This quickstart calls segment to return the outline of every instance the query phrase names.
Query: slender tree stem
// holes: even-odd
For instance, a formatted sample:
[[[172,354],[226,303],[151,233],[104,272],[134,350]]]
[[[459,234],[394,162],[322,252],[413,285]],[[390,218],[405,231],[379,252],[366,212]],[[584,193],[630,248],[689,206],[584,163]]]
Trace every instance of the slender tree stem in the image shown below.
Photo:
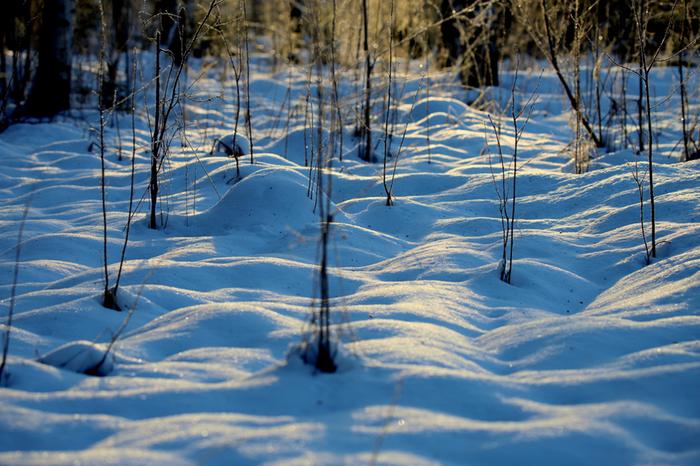
[[[18,234],[17,245],[15,249],[15,260],[13,274],[13,280],[10,295],[10,300],[6,330],[3,343],[2,360],[0,363],[0,385],[2,382],[2,377],[6,364],[9,347],[15,303],[16,293],[16,289],[18,278],[20,262],[19,263],[22,245],[22,239],[30,204],[27,202],[24,209],[21,220]]]
[[[125,237],[121,252],[120,263],[114,288],[112,294],[116,298],[125,260],[125,256],[129,238],[133,205],[135,182],[135,170],[136,148],[136,136],[135,113],[136,109],[135,104],[135,84],[131,92],[131,120],[132,142],[131,164],[130,185],[130,195],[127,222],[125,230]],[[134,60],[132,72],[132,82],[135,83],[136,70],[136,62]]]
[[[254,144],[252,132],[251,110],[250,103],[250,66],[249,43],[249,29],[247,13],[247,0],[241,0],[241,3],[243,15],[243,23],[246,65],[246,78],[245,82],[246,90],[246,123],[250,149],[250,164],[254,163]]]
[[[383,185],[386,195],[386,206],[393,206],[392,194],[387,183],[387,162],[390,155],[389,123],[391,110],[392,98],[392,85],[393,49],[394,12],[394,0],[390,0],[390,28],[389,35],[390,43],[389,48],[388,71],[387,101],[385,118],[384,139],[383,175]]]
[[[158,184],[158,162],[161,142],[160,137],[161,98],[160,95],[160,50],[161,38],[160,31],[156,31],[156,40],[155,83],[155,110],[153,132],[151,147],[151,163],[149,187],[151,202],[149,228],[153,229],[157,229],[156,211],[156,205],[159,187]]]
[[[360,158],[366,161],[372,161],[372,140],[370,115],[371,107],[371,87],[372,63],[369,48],[368,17],[367,0],[362,0],[363,42],[363,50],[365,54],[365,102],[363,110],[364,114],[364,119],[361,125],[361,136],[363,136],[364,144],[360,143]]]

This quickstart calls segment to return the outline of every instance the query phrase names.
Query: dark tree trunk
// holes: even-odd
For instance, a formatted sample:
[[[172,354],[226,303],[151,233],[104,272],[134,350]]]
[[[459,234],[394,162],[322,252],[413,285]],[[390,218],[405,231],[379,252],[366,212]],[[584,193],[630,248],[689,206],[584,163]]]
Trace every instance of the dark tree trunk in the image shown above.
[[[292,24],[291,27],[293,32],[297,33],[301,33],[302,29],[301,23],[302,19],[304,5],[303,4],[303,0],[290,0],[290,19]]]
[[[442,18],[446,19],[441,25],[442,44],[446,52],[446,57],[442,65],[447,67],[456,65],[459,69],[459,77],[463,84],[472,87],[498,85],[498,65],[499,55],[496,41],[497,37],[495,24],[498,13],[495,6],[491,6],[482,0],[441,0],[440,10]],[[487,8],[492,11],[483,10]]]
[[[32,58],[34,54],[33,50],[36,40],[32,38],[40,35],[40,28],[36,25],[35,17],[36,13],[34,3],[29,0],[14,0],[11,4],[13,7],[13,15],[16,20],[11,29],[12,35],[12,82],[11,89],[12,99],[17,103],[23,102],[26,96],[26,92],[31,78],[31,70]],[[21,20],[25,25],[24,34],[20,37],[17,25]],[[20,64],[21,54],[24,54],[24,58]]]
[[[161,35],[162,46],[171,52],[171,55],[176,66],[178,66],[182,63],[184,42],[183,39],[184,34],[185,10],[183,9],[179,11],[176,0],[156,0],[155,6],[157,11],[161,16]]]
[[[12,86],[13,76],[13,70],[8,70],[8,65],[5,52],[7,50],[15,54],[17,53],[17,46],[15,36],[15,23],[19,13],[19,8],[18,0],[10,0],[4,8],[3,14],[0,18],[0,51],[2,52],[0,55],[0,98],[4,99],[9,97],[10,90]]]
[[[39,41],[39,62],[25,110],[25,114],[33,116],[51,116],[70,108],[72,45],[73,24],[75,15],[75,0],[54,0],[44,2],[42,17],[42,23]]]
[[[7,34],[8,30],[7,25],[8,21],[4,18],[0,22],[0,99],[4,101],[7,91],[7,65],[5,51],[5,38]]]
[[[299,63],[299,57],[297,51],[299,50],[301,43],[301,39],[303,28],[303,17],[305,8],[304,4],[304,0],[289,0],[290,14],[290,28],[289,32],[290,50],[287,59],[291,62],[297,64]]]
[[[106,108],[112,106],[117,88],[117,73],[122,55],[126,53],[128,45],[129,33],[129,0],[112,0],[111,11],[111,41],[106,46],[108,50],[106,75],[103,84],[102,97],[103,107]]]
[[[362,0],[362,7],[363,35],[363,49],[365,56],[365,100],[363,110],[364,116],[360,130],[359,158],[368,162],[373,161],[372,146],[371,119],[371,79],[373,67],[369,46],[368,19],[368,15],[367,0]]]

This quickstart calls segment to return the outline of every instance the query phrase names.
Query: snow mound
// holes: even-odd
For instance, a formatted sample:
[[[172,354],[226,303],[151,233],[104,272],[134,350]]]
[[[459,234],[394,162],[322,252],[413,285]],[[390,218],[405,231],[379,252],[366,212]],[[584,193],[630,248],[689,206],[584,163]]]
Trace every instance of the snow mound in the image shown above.
[[[114,367],[114,356],[112,352],[105,358],[106,346],[83,340],[64,344],[40,358],[39,362],[55,367],[79,373],[102,376],[110,375]]]
[[[211,155],[220,156],[239,157],[250,153],[250,142],[248,138],[242,134],[228,134],[228,135],[220,137],[215,140],[211,151],[210,152]]]
[[[412,111],[411,110],[411,115],[414,120],[420,120],[424,119],[432,114],[438,113],[442,113],[454,116],[458,116],[468,112],[473,111],[463,102],[453,98],[434,98],[430,99],[424,98],[416,102]]]
[[[308,188],[308,179],[293,168],[285,167],[263,169],[245,177],[237,183],[210,209],[186,219],[181,216],[173,216],[169,222],[175,228],[191,234],[223,235],[235,230],[251,230],[272,233],[278,233],[290,230],[299,231],[318,223],[318,216],[313,211],[315,202],[307,196]]]
[[[283,371],[296,371],[301,374],[308,373],[321,374],[325,372],[320,370],[315,365],[318,355],[318,342],[316,337],[309,335],[309,340],[305,340],[299,343],[291,344],[288,349],[286,356],[286,364],[279,367]],[[332,372],[341,373],[362,368],[362,360],[358,355],[350,351],[343,345],[332,344],[330,350],[331,356],[336,369]]]

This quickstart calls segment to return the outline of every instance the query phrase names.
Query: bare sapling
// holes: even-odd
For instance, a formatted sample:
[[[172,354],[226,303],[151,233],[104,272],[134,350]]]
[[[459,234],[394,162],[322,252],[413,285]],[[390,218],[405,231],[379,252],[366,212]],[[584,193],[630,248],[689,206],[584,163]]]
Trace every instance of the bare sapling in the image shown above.
[[[499,212],[501,217],[502,249],[501,259],[499,265],[499,276],[501,280],[509,284],[511,283],[513,262],[514,244],[514,228],[516,216],[518,157],[519,144],[531,116],[537,96],[537,88],[533,92],[523,105],[519,107],[516,91],[519,69],[519,60],[516,55],[516,69],[511,89],[510,106],[510,116],[513,132],[513,152],[511,162],[506,165],[501,138],[501,122],[495,123],[489,114],[489,120],[496,139],[500,168],[500,186],[492,170],[493,180],[499,202]],[[520,121],[524,116],[524,121]],[[491,160],[489,155],[489,164]]]
[[[319,194],[317,198],[319,205],[319,215],[321,230],[321,262],[319,271],[320,289],[320,308],[318,313],[319,321],[318,346],[315,367],[322,372],[335,372],[336,366],[330,340],[330,297],[328,271],[328,252],[330,228],[332,223],[332,216],[330,212],[330,191],[324,192],[324,176],[326,169],[328,173],[328,189],[332,180],[331,167],[325,166],[332,163],[331,157],[326,160],[322,138],[323,134],[322,63],[319,55],[316,65],[319,77],[317,86],[318,100],[318,136],[317,147],[318,151],[317,160],[318,184]]]
[[[426,141],[428,156],[428,163],[432,163],[431,156],[431,144],[430,137],[431,133],[430,112],[430,90],[431,86],[430,69],[430,54],[428,49],[428,53],[425,53],[425,62],[424,62],[426,82],[425,90],[426,100]],[[426,11],[428,4],[428,0],[423,0],[423,10]],[[426,41],[426,49],[427,47],[427,39]]]
[[[287,93],[288,101],[286,118],[284,132],[284,145],[283,156],[286,160],[288,157],[289,139],[290,127],[290,123],[296,107],[292,105],[292,95],[291,91],[292,87],[292,67],[291,63],[287,63],[288,71]]]
[[[245,119],[246,125],[247,135],[250,147],[250,163],[254,164],[254,144],[252,130],[251,109],[250,72],[250,58],[249,35],[249,24],[247,12],[247,0],[240,0],[240,4],[243,18],[243,40],[245,51],[245,87],[246,109]]]
[[[594,22],[593,45],[594,58],[593,75],[593,79],[595,86],[595,101],[596,119],[598,127],[598,136],[601,142],[605,143],[606,138],[603,133],[603,124],[602,105],[601,100],[603,83],[601,77],[601,68],[602,64],[601,53],[601,37],[600,22],[598,19],[600,14],[599,10],[600,6],[600,2],[595,2],[595,15]]]
[[[109,356],[117,342],[128,325],[132,317],[142,295],[145,284],[152,272],[149,272],[141,285],[134,301],[129,307],[127,314],[119,327],[113,334],[101,358],[93,365],[84,370],[85,374],[99,377],[107,375],[103,367],[107,361]]]
[[[627,127],[627,118],[628,114],[627,101],[627,74],[625,68],[620,68],[620,90],[621,94],[619,99],[620,103],[620,120],[621,148],[625,150],[628,146],[629,139]]]
[[[388,184],[384,184],[387,191],[387,206],[393,205],[393,189],[396,177],[396,174],[399,160],[401,156],[407,132],[409,121],[406,120],[398,146],[396,153],[393,156],[393,164],[391,176]],[[413,111],[422,87],[420,83],[414,96],[414,98],[409,112],[409,116]],[[390,199],[392,203],[388,203]]]
[[[395,425],[395,417],[394,413],[399,402],[404,385],[404,379],[400,379],[395,386],[393,396],[387,412],[386,419],[379,434],[375,439],[373,450],[368,466],[375,466],[378,462],[385,439],[392,425]]]
[[[390,116],[392,105],[392,88],[393,48],[393,39],[395,27],[395,14],[394,10],[395,6],[394,0],[390,0],[390,17],[389,40],[388,73],[387,98],[384,131],[384,145],[383,168],[382,177],[383,185],[386,195],[386,206],[392,206],[393,202],[387,179],[387,163],[390,156],[390,151],[391,141],[389,129]]]
[[[343,128],[343,119],[339,100],[338,81],[336,73],[336,34],[337,12],[337,0],[332,0],[332,8],[330,50],[330,65],[333,96],[332,94],[334,112],[332,113],[333,117],[334,134],[331,148],[334,154],[336,150],[336,143],[338,146],[338,153],[339,161],[343,161],[343,143],[344,139]]]
[[[131,144],[132,148],[131,153],[130,193],[127,221],[125,228],[125,234],[124,241],[122,246],[119,265],[114,287],[110,291],[116,302],[120,282],[122,275],[126,254],[130,231],[133,209],[133,205],[135,181],[135,164],[137,148],[136,139],[136,128],[135,115],[136,111],[135,100],[136,88],[135,90],[136,74],[136,60],[134,60],[132,67],[132,78],[130,81],[132,85],[130,100],[131,110]]]
[[[121,130],[118,111],[116,111],[117,97],[116,90],[113,98],[112,113],[112,120],[115,125],[116,129],[117,141],[117,160],[121,162],[123,159],[123,147],[122,143]]]
[[[362,120],[363,116],[362,105],[364,94],[364,87],[362,70],[361,53],[363,41],[363,21],[358,21],[356,33],[358,38],[355,43],[355,47],[353,74],[353,83],[354,93],[357,98],[353,101],[354,132],[354,136],[360,139],[360,145],[362,138]],[[358,156],[361,155],[361,149],[358,144]]]
[[[643,95],[644,89],[643,80],[643,76],[641,71],[643,67],[644,43],[638,39],[645,35],[641,29],[646,22],[644,18],[645,13],[644,9],[640,8],[638,14],[639,17],[635,17],[635,26],[637,34],[636,41],[638,56],[639,71],[636,74],[638,78],[637,118],[638,131],[638,153],[642,154],[645,150],[644,133],[644,104]],[[643,0],[634,0],[638,2]]]
[[[646,133],[646,145],[648,161],[648,176],[651,234],[651,244],[649,254],[651,258],[656,258],[656,217],[653,173],[653,145],[654,139],[652,124],[652,111],[650,93],[650,74],[656,63],[667,38],[672,22],[668,23],[664,34],[655,51],[649,55],[647,48],[648,37],[647,30],[649,14],[647,0],[639,0],[634,3],[632,8],[636,25],[637,37],[639,50],[640,68],[638,72],[641,81],[645,101]],[[671,12],[675,10],[677,0],[673,4]]]
[[[647,135],[648,167],[650,212],[651,218],[651,249],[647,253],[647,262],[649,262],[649,257],[656,258],[656,237],[655,204],[653,174],[653,137],[650,95],[649,75],[656,58],[652,58],[650,67],[647,62],[646,49],[646,44],[647,40],[646,35],[647,23],[644,19],[648,13],[642,13],[647,9],[646,0],[639,0],[639,8],[634,8],[635,20],[638,25],[637,30],[639,34],[638,38],[640,54],[640,76],[642,80],[646,107]]]
[[[226,152],[235,159],[236,165],[236,179],[240,179],[240,169],[239,158],[243,155],[240,151],[237,140],[238,136],[241,106],[241,78],[242,74],[241,53],[241,43],[240,36],[241,26],[239,21],[236,26],[237,35],[236,33],[238,48],[237,61],[235,58],[228,41],[221,27],[217,25],[216,30],[221,38],[234,75],[236,103],[234,116],[233,131],[233,136],[231,145]],[[212,147],[212,152],[215,150]]]
[[[2,359],[0,362],[0,385],[3,385],[3,377],[6,365],[9,348],[16,295],[16,289],[18,280],[20,263],[20,258],[22,246],[22,239],[30,204],[27,202],[24,209],[20,223],[16,247],[15,248],[15,255],[12,286],[10,293],[10,300],[8,310],[8,314],[3,341],[2,354]]]
[[[640,174],[639,163],[635,158],[633,174],[632,175],[638,191],[640,211],[640,222],[641,236],[642,236],[645,253],[645,264],[648,265],[651,263],[651,254],[647,238],[647,235],[645,225],[644,200],[644,181],[645,175]]]
[[[302,357],[307,364],[313,364],[316,369],[325,373],[333,373],[338,369],[335,360],[335,350],[331,341],[330,314],[330,293],[328,271],[328,253],[330,229],[333,221],[331,210],[332,172],[332,155],[323,143],[323,126],[324,118],[323,91],[323,75],[322,36],[319,30],[320,19],[315,16],[313,33],[314,37],[314,63],[316,71],[317,117],[316,129],[317,135],[316,147],[317,171],[317,198],[321,238],[321,254],[319,268],[319,279],[320,295],[318,310],[314,310],[312,317],[312,341],[308,342],[303,352]]]
[[[365,59],[365,78],[364,101],[362,112],[363,117],[360,122],[360,131],[359,158],[370,163],[373,159],[372,139],[371,126],[371,95],[373,63],[369,48],[368,13],[368,9],[367,0],[362,0],[363,47]]]
[[[686,33],[687,23],[690,21],[687,0],[683,0],[683,14],[681,18],[680,43],[681,48],[678,59],[679,88],[681,105],[681,113],[683,148],[682,161],[687,161],[690,159],[689,138],[689,131],[687,121],[687,95],[684,71],[686,52]]]
[[[610,127],[613,122],[612,108],[604,115],[603,108],[603,100],[605,96],[606,88],[610,87],[612,93],[611,78],[614,82],[614,75],[610,71],[610,63],[604,60],[609,45],[604,44],[603,38],[608,36],[610,27],[600,20],[603,15],[610,16],[610,5],[604,5],[597,1],[584,10],[583,23],[584,27],[583,34],[588,38],[588,42],[591,49],[591,57],[592,63],[588,70],[589,77],[588,82],[590,87],[589,94],[593,101],[588,106],[594,112],[598,138],[608,150],[612,150],[613,142],[610,137]],[[604,7],[605,11],[600,9]]]
[[[510,229],[510,218],[508,210],[508,200],[509,202],[508,192],[507,175],[511,168],[506,168],[501,139],[502,128],[500,119],[495,123],[489,114],[489,121],[495,136],[499,158],[500,170],[500,187],[494,171],[491,156],[489,153],[489,163],[496,194],[498,198],[498,207],[501,223],[501,235],[502,251],[501,258],[499,262],[499,276],[502,281],[506,281],[505,278]]]
[[[639,92],[637,101],[637,112],[638,110],[637,119],[638,127],[637,131],[638,137],[638,148],[637,153],[643,153],[645,149],[644,113],[644,109],[643,90],[644,88],[643,83],[643,79],[640,74],[639,77],[638,88]]]
[[[308,168],[308,177],[307,196],[312,200],[315,192],[316,180],[313,175],[314,166],[317,159],[316,148],[317,147],[316,134],[314,131],[315,125],[313,101],[311,100],[312,86],[311,82],[314,66],[309,66],[306,83],[307,89],[307,95],[304,133],[305,153],[305,157],[308,156]]]
[[[151,166],[149,184],[150,202],[149,229],[158,229],[157,214],[157,205],[159,189],[158,175],[166,159],[170,140],[166,134],[169,128],[168,122],[173,110],[181,104],[181,96],[179,92],[179,83],[185,69],[186,63],[197,41],[213,11],[224,0],[211,0],[205,15],[200,22],[182,54],[182,59],[172,63],[177,66],[173,78],[166,81],[164,90],[166,95],[161,100],[161,67],[160,63],[161,41],[160,31],[156,31],[155,76],[156,100],[154,122],[151,143]]]
[[[284,134],[284,147],[283,156],[286,160],[288,157],[289,142],[290,126],[291,120],[299,105],[292,105],[293,65],[295,61],[294,55],[295,51],[293,44],[293,33],[292,14],[289,15],[285,15],[286,21],[286,25],[285,29],[287,33],[287,39],[290,49],[287,54],[286,58],[288,75],[287,73],[287,89],[289,101],[288,103]]]
[[[309,156],[310,158],[309,149],[309,139],[308,132],[310,127],[309,123],[310,117],[309,112],[311,95],[311,87],[310,80],[311,82],[310,68],[307,76],[305,90],[306,90],[304,100],[304,129],[303,133],[304,149],[304,167],[309,166]]]
[[[582,100],[581,95],[581,69],[580,62],[582,35],[583,35],[580,13],[580,4],[579,0],[575,0],[573,8],[574,36],[572,50],[574,74],[574,98],[579,104]],[[588,163],[588,153],[586,143],[583,139],[581,129],[584,116],[582,111],[575,111],[575,129],[574,152],[575,170],[576,174],[581,174],[586,171]]]
[[[100,19],[100,45],[98,69],[98,94],[97,98],[99,121],[99,145],[101,169],[100,183],[101,193],[102,222],[103,232],[103,258],[104,286],[102,301],[102,305],[106,308],[117,311],[121,311],[116,299],[109,285],[108,254],[107,212],[106,203],[106,184],[105,161],[105,129],[106,121],[105,117],[106,107],[105,109],[106,101],[104,97],[105,71],[106,28],[102,3],[101,0],[98,4]]]
[[[157,31],[155,37],[156,41],[155,60],[155,102],[153,134],[151,141],[151,164],[149,184],[149,191],[151,198],[149,228],[153,229],[157,229],[156,208],[156,204],[158,197],[159,186],[158,183],[158,172],[161,142],[160,142],[161,99],[160,93],[161,89],[160,76],[161,78],[160,60],[161,38],[160,31]]]

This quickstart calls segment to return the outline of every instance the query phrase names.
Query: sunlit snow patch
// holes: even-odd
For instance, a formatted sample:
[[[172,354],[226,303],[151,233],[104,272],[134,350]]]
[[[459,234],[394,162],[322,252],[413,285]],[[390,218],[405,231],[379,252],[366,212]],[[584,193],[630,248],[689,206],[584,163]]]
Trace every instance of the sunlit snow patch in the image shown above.
[[[193,234],[216,235],[228,234],[231,230],[244,229],[253,229],[259,232],[268,232],[277,233],[289,230],[299,231],[310,225],[316,225],[319,219],[314,211],[314,202],[307,194],[309,189],[308,178],[294,169],[283,167],[260,170],[245,177],[224,194],[218,202],[208,210],[187,219],[181,215],[171,215],[169,222],[169,230],[176,229],[183,233]]]

